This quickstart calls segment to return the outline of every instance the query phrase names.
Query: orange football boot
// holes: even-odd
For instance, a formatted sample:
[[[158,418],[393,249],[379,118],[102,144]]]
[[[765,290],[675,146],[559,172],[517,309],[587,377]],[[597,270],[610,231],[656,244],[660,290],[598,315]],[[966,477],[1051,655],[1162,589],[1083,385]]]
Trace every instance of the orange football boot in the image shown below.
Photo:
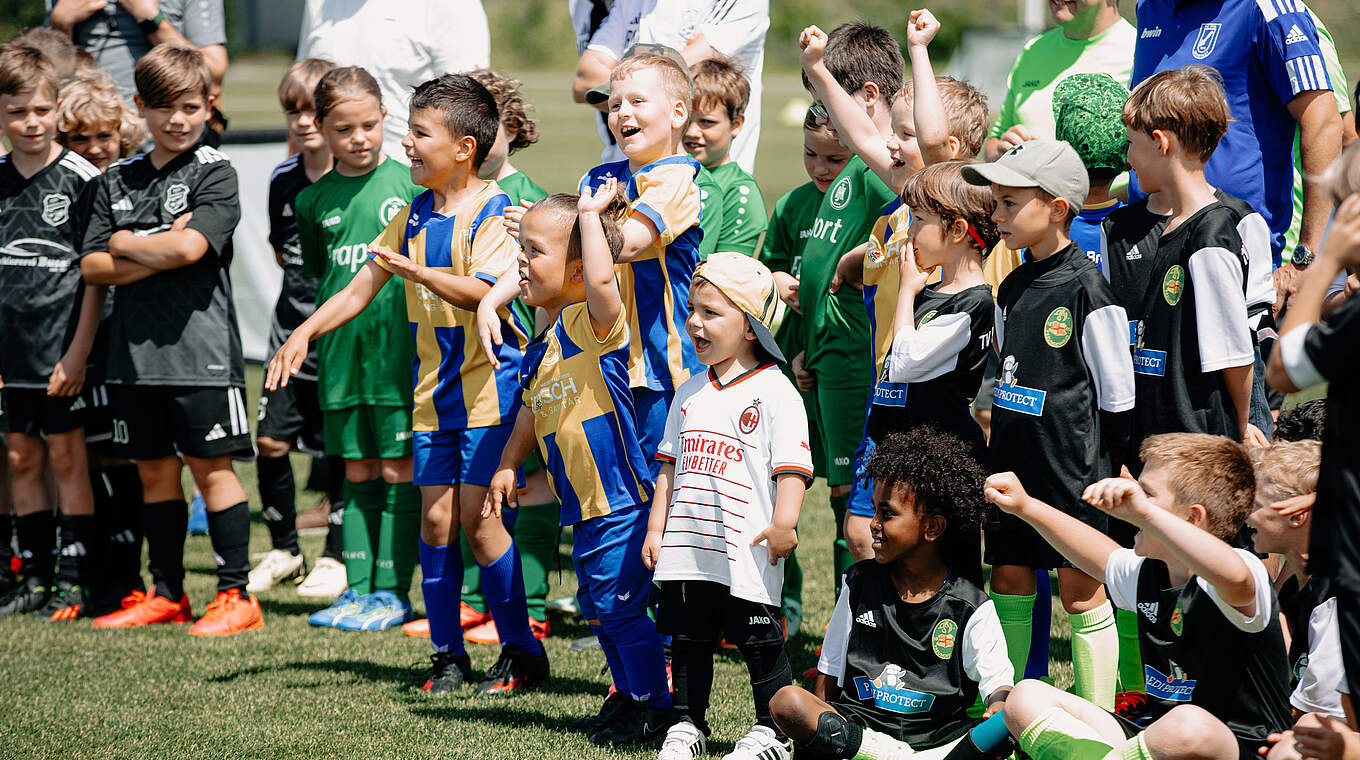
[[[430,637],[429,622],[428,618],[423,618],[410,621],[402,626],[402,630],[405,635],[409,637]]]
[[[464,637],[467,642],[478,644],[499,644],[498,632],[493,620],[489,620],[482,624],[464,631]],[[550,635],[550,628],[548,622],[542,622],[529,618],[529,626],[535,638],[542,640]]]
[[[243,595],[239,588],[218,592],[215,601],[207,605],[206,614],[190,627],[189,633],[198,636],[224,636],[264,627],[258,599],[252,595]]]
[[[185,623],[193,620],[190,602],[185,594],[177,603],[155,594],[149,594],[139,591],[134,591],[122,600],[122,609],[96,618],[92,625],[97,628],[124,628],[163,623]]]
[[[480,612],[465,602],[460,602],[460,627],[465,630],[486,623],[492,619],[489,612]]]

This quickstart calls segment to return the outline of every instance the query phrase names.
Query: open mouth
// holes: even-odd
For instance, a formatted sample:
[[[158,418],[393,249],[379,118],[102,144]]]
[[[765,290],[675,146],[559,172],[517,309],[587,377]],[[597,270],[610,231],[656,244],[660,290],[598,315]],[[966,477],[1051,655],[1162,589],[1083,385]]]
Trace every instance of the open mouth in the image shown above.
[[[687,141],[683,143],[684,147],[687,151],[692,153],[701,150],[704,146],[702,142]]]
[[[419,168],[423,167],[423,161],[417,157],[408,153],[407,156],[411,168]]]
[[[626,139],[631,137],[637,134],[641,131],[639,127],[632,125],[621,125],[619,129],[620,137]]]
[[[695,337],[691,337],[697,354],[698,353],[702,353],[707,351],[711,345],[711,342],[706,339]]]

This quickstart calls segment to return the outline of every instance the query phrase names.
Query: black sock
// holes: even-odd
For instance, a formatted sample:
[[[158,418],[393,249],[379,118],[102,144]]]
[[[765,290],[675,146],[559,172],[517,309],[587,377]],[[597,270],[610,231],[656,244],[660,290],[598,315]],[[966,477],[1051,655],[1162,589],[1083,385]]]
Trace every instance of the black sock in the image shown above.
[[[308,476],[305,486],[305,490],[318,491],[327,491],[332,477],[332,469],[337,463],[332,461],[331,457],[317,456],[312,456]],[[340,474],[343,478],[343,469]]]
[[[673,708],[676,714],[687,718],[707,736],[712,732],[706,720],[706,712],[709,706],[714,672],[714,654],[717,642],[705,641],[693,641],[673,638],[671,643],[673,692],[672,699]]]
[[[773,729],[782,741],[783,735],[774,722],[770,710],[770,702],[779,689],[792,684],[792,670],[784,650],[783,641],[768,644],[739,647],[739,651],[747,665],[752,686],[756,720],[757,724]]]
[[[224,510],[208,512],[209,530],[212,545],[218,561],[218,591],[223,592],[234,588],[240,590],[244,597],[249,573],[249,539],[250,517],[247,502],[240,502]]]
[[[93,586],[107,586],[110,593],[120,599],[135,590],[144,590],[141,568],[144,508],[140,477],[135,464],[120,464],[101,468],[93,472],[93,489],[97,522],[100,527],[98,550],[92,553],[96,558],[92,573]]]
[[[89,570],[89,549],[94,531],[94,515],[72,515],[62,514],[58,516],[59,536],[59,553],[57,561],[56,578],[59,585],[68,586],[76,586],[88,589],[88,583],[91,576]]]
[[[331,505],[328,520],[328,530],[322,556],[343,562],[343,519],[346,503],[344,496],[344,462],[338,457],[327,457],[323,459],[314,459],[314,467],[324,464],[326,477],[325,490]]]
[[[51,585],[56,544],[55,522],[52,513],[45,511],[18,516],[15,522],[21,563],[20,573],[26,577],[36,578],[44,585]]]
[[[848,760],[856,755],[862,741],[863,728],[828,709],[819,716],[817,730],[813,737],[804,742],[795,742],[796,754],[800,759],[809,758],[816,760]]]
[[[273,549],[299,554],[295,504],[296,496],[294,478],[289,456],[285,455],[276,457],[260,456],[256,459],[260,494],[263,507],[262,513],[270,534]]]
[[[0,583],[12,582],[15,578],[13,564],[15,557],[13,545],[14,527],[13,516],[8,513],[0,514]]]
[[[177,602],[184,596],[183,586],[184,574],[183,555],[188,519],[187,503],[182,499],[145,503],[143,521],[148,553],[148,565],[153,581],[155,594]]]

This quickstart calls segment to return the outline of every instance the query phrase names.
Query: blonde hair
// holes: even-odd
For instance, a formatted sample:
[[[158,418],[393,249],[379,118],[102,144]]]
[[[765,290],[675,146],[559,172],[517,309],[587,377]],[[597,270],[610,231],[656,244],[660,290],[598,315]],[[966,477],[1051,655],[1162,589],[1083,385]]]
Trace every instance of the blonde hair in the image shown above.
[[[335,67],[334,63],[324,59],[312,57],[298,61],[291,65],[280,82],[278,88],[278,98],[285,111],[305,111],[314,110],[314,92],[317,84],[326,73]]]
[[[1278,442],[1269,447],[1251,450],[1256,482],[1256,491],[1263,501],[1271,503],[1316,491],[1320,464],[1321,442],[1314,440],[1304,440],[1292,442]]]
[[[124,158],[133,154],[148,136],[140,118],[129,108],[120,96],[112,79],[106,72],[98,71],[79,75],[60,90],[59,96],[58,123],[58,140],[64,146],[69,146],[69,136],[88,128],[111,125],[119,132],[119,157]]]
[[[960,157],[973,157],[979,153],[986,138],[989,121],[988,102],[985,95],[968,83],[950,76],[937,76],[936,81],[942,106],[946,117],[949,133],[960,141]],[[913,81],[908,80],[895,97],[911,103],[914,97]]]
[[[1348,197],[1360,191],[1360,140],[1346,147],[1322,175],[1322,184],[1329,194],[1334,204],[1339,205]]]
[[[1225,134],[1232,119],[1220,76],[1214,69],[1201,65],[1189,65],[1184,67],[1159,72],[1143,82],[1132,92],[1122,111],[1122,121],[1127,128],[1151,135],[1155,129],[1174,133],[1186,150],[1206,163]]]
[[[1205,510],[1208,522],[1206,529],[1221,540],[1229,543],[1241,528],[1254,506],[1255,484],[1254,472],[1250,458],[1242,445],[1225,437],[1190,433],[1172,433],[1150,436],[1144,440],[1140,448],[1140,457],[1146,468],[1166,468],[1168,482],[1179,508],[1199,503]]]
[[[646,54],[628,58],[616,65],[612,71],[609,80],[611,87],[616,82],[642,70],[653,69],[658,71],[667,99],[683,101],[689,111],[693,97],[692,89],[688,73],[675,61],[665,56],[653,54]]]

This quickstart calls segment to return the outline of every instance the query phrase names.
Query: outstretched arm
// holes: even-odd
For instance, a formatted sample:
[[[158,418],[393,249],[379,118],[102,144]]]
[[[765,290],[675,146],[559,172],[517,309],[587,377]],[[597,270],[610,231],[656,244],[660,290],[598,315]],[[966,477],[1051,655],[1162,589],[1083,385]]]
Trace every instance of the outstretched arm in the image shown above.
[[[348,284],[324,303],[293,332],[270,361],[267,371],[265,385],[270,391],[287,386],[290,377],[298,372],[308,352],[310,342],[346,324],[360,314],[372,301],[391,276],[374,261],[370,259]]]
[[[840,138],[888,185],[892,184],[891,171],[892,161],[886,142],[869,116],[839,84],[822,60],[828,37],[819,27],[809,26],[800,35],[799,43],[803,51],[801,57],[803,69],[816,95],[822,102]],[[897,93],[886,93],[885,103]],[[866,87],[877,87],[878,83],[866,83]]]
[[[1104,534],[1075,518],[1028,495],[1013,471],[991,475],[986,481],[985,497],[1004,511],[1021,518],[1037,530],[1045,540],[1084,573],[1096,579],[1104,579],[1106,566],[1111,553],[1121,547]]]

